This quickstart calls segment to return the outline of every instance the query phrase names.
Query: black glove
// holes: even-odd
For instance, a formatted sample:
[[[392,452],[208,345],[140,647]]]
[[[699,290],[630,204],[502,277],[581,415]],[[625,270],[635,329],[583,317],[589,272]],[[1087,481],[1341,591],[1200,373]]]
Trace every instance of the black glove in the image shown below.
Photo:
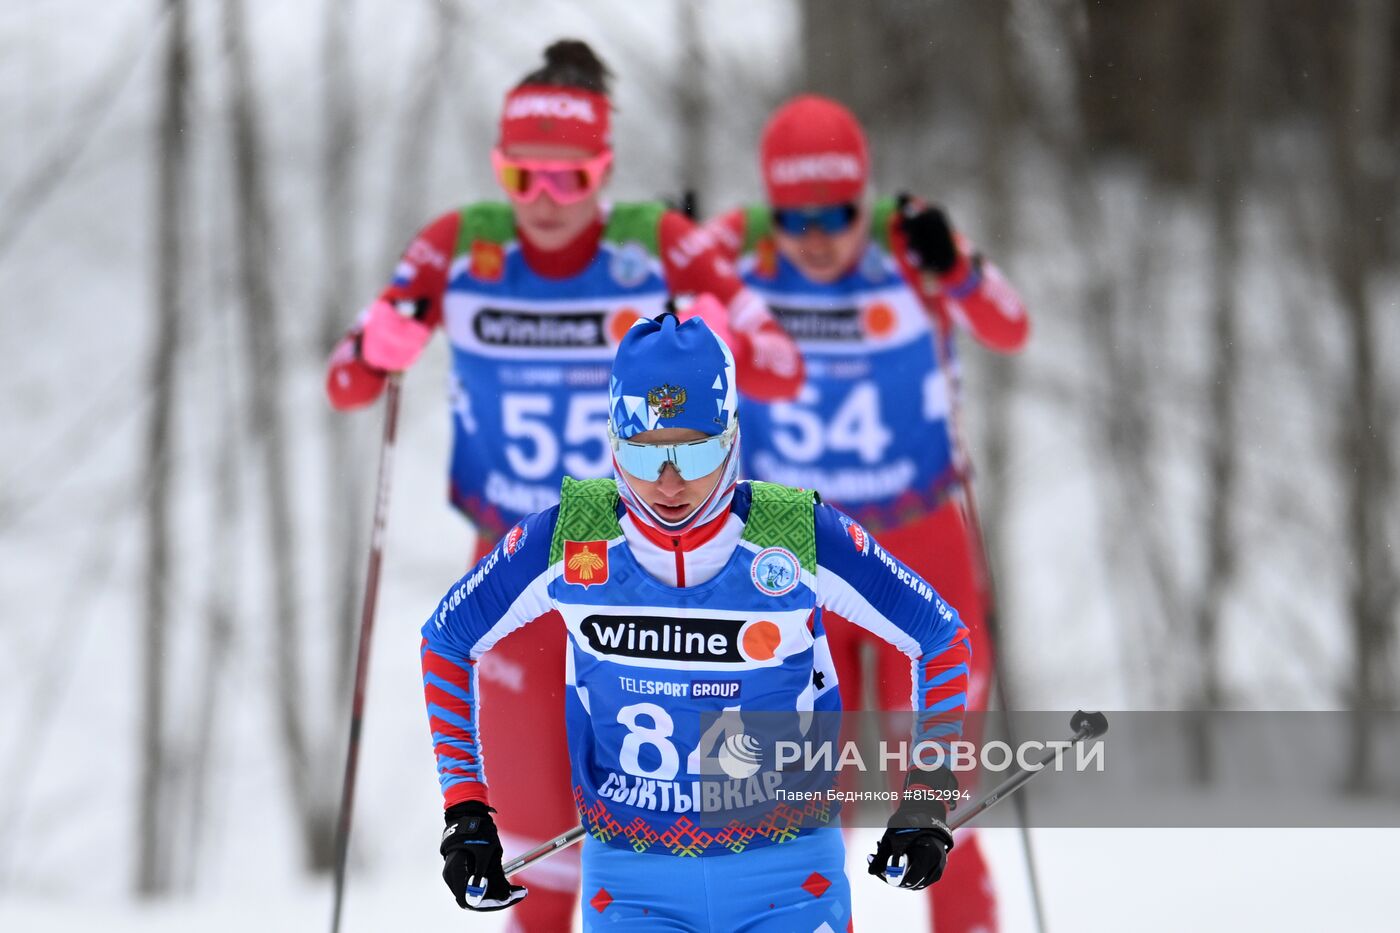
[[[502,848],[494,821],[490,815],[494,809],[479,801],[468,801],[449,808],[445,814],[446,826],[439,849],[445,860],[443,878],[462,908],[478,911],[493,911],[509,907],[526,896],[528,888],[510,884],[502,868]]]
[[[906,787],[906,797],[891,818],[874,854],[868,857],[868,873],[890,884],[909,889],[920,890],[937,881],[943,875],[948,853],[954,846],[952,834],[945,821],[947,809],[942,800],[908,796],[909,792],[933,789],[931,785],[925,786],[920,778]],[[956,783],[948,772],[935,772],[947,775],[955,791]]]
[[[946,273],[954,268],[958,259],[958,252],[949,220],[945,212],[939,207],[925,205],[906,194],[901,194],[898,199],[899,222],[910,251],[915,254],[921,269],[940,274]]]

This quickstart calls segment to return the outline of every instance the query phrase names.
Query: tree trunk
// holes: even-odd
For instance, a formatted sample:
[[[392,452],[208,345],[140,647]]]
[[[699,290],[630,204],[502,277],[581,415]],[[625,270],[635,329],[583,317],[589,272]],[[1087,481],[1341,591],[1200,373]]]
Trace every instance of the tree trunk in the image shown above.
[[[269,210],[269,195],[263,175],[264,160],[241,0],[224,0],[224,52],[230,64],[235,198],[235,244],[238,298],[246,328],[252,425],[258,448],[266,539],[264,549],[273,586],[273,635],[271,645],[276,694],[276,726],[282,741],[283,761],[300,826],[307,865],[315,871],[328,871],[332,860],[332,820],[323,794],[316,789],[304,714],[303,661],[297,602],[298,558],[291,498],[287,437],[282,407],[283,389],[280,320],[271,278],[276,252]]]
[[[382,252],[388,264],[394,261],[424,217],[426,182],[431,177],[440,110],[450,69],[456,37],[461,30],[460,15],[454,8],[442,3],[433,3],[430,18],[425,22],[420,52],[414,56],[414,78],[398,133],[392,172],[391,197],[387,213],[389,220],[386,232],[390,240]]]
[[[1214,779],[1215,761],[1208,714],[1222,706],[1224,699],[1220,653],[1220,630],[1224,601],[1235,577],[1236,532],[1234,518],[1240,457],[1238,402],[1242,357],[1239,341],[1239,310],[1235,297],[1243,245],[1240,216],[1247,190],[1242,181],[1250,175],[1249,92],[1254,83],[1256,54],[1255,30],[1260,10],[1252,0],[1239,0],[1224,7],[1217,39],[1218,54],[1214,67],[1219,97],[1215,107],[1211,152],[1202,186],[1209,194],[1215,239],[1211,276],[1213,290],[1205,460],[1207,484],[1204,536],[1204,578],[1196,605],[1196,651],[1200,667],[1191,706],[1202,715],[1193,718],[1192,743],[1196,779],[1204,783]]]
[[[1107,188],[1099,179],[1091,146],[1105,132],[1128,132],[1112,122],[1118,111],[1104,104],[1105,89],[1095,55],[1106,41],[1095,37],[1091,28],[1076,29],[1075,16],[1048,17],[1034,10],[1044,28],[1057,30],[1052,43],[1065,57],[1073,83],[1059,94],[1042,88],[1031,119],[1039,132],[1048,140],[1062,173],[1065,207],[1072,233],[1066,240],[1085,258],[1079,316],[1090,361],[1087,391],[1090,429],[1100,435],[1104,499],[1096,505],[1102,533],[1102,562],[1115,570],[1108,577],[1107,596],[1126,679],[1140,692],[1135,702],[1158,702],[1166,696],[1160,648],[1165,619],[1173,616],[1177,596],[1159,532],[1138,519],[1154,493],[1150,470],[1154,434],[1149,405],[1144,324],[1138,309],[1159,303],[1152,294],[1152,240],[1142,225],[1134,225],[1127,237],[1108,227],[1113,215],[1104,207]]]
[[[140,770],[138,797],[138,844],[135,887],[141,897],[154,897],[170,890],[171,815],[167,806],[169,763],[165,734],[166,707],[165,666],[169,622],[168,583],[171,573],[171,492],[173,435],[176,404],[176,362],[181,343],[183,284],[183,218],[188,186],[186,130],[188,120],[186,90],[189,73],[186,7],[182,0],[167,0],[171,19],[164,55],[155,181],[157,323],[149,376],[154,399],[147,431],[145,478],[151,483],[145,513],[146,562],[143,611]]]
[[[702,78],[707,72],[700,7],[696,0],[682,0],[678,12],[678,39],[680,46],[675,84],[675,103],[680,151],[678,160],[682,201],[688,195],[693,198],[692,207],[706,190],[707,147],[710,133],[708,83]]]
[[[193,729],[188,800],[188,855],[184,864],[186,890],[193,891],[201,868],[209,816],[211,769],[222,721],[225,675],[237,646],[236,635],[238,624],[237,581],[243,578],[238,546],[242,535],[243,498],[239,480],[243,470],[242,453],[244,442],[233,351],[236,344],[236,322],[232,320],[227,291],[216,286],[207,297],[206,325],[217,331],[216,344],[229,350],[218,354],[208,392],[210,421],[214,426],[208,502],[213,572],[208,575],[205,601],[206,635],[198,685],[200,690]]]
[[[1014,215],[1014,154],[1018,112],[1016,78],[1011,67],[1016,54],[1010,33],[1010,5],[1004,0],[994,0],[976,6],[976,46],[987,65],[982,86],[979,174],[982,191],[984,227],[975,238],[994,262],[1004,263],[1013,251]],[[1014,486],[1009,480],[1012,406],[1020,371],[1026,364],[1024,359],[985,352],[978,354],[974,367],[982,376],[979,394],[973,402],[973,421],[981,427],[982,448],[973,481],[979,493],[978,504],[987,560],[996,575],[999,624],[997,670],[1009,686],[1020,683],[1012,668],[1008,633],[1010,620],[1007,608],[1017,574],[1008,571],[1010,553],[1006,546],[1011,536],[1009,499]],[[1026,702],[1023,694],[1015,690],[1016,702]],[[928,193],[933,200],[939,200],[938,193]]]
[[[323,70],[322,209],[323,271],[319,347],[330,348],[340,339],[352,310],[356,283],[355,250],[352,234],[353,160],[356,131],[347,24],[353,13],[353,2],[327,0],[325,10],[322,56]],[[325,412],[327,467],[326,487],[327,597],[335,648],[331,723],[338,728],[348,708],[357,629],[356,607],[359,603],[366,539],[365,465],[352,444],[352,420],[326,405]]]
[[[1348,597],[1353,641],[1352,705],[1353,713],[1347,783],[1355,791],[1373,787],[1376,713],[1395,703],[1391,663],[1400,594],[1394,564],[1387,547],[1385,522],[1394,510],[1394,440],[1381,369],[1374,311],[1368,292],[1372,278],[1384,261],[1380,246],[1385,242],[1377,215],[1384,205],[1393,205],[1398,194],[1393,165],[1379,165],[1372,154],[1385,151],[1385,90],[1392,87],[1394,61],[1387,49],[1395,8],[1383,0],[1359,0],[1347,7],[1336,28],[1333,60],[1341,77],[1340,99],[1330,111],[1336,123],[1329,134],[1336,191],[1331,242],[1334,284],[1340,299],[1348,366],[1338,413],[1340,465],[1345,479],[1346,550],[1349,567]]]
[[[1086,142],[1097,150],[1117,150],[1139,159],[1152,170],[1155,179],[1177,187],[1192,181],[1195,136],[1189,130],[1212,94],[1211,77],[1218,73],[1209,66],[1210,44],[1229,5],[1206,0],[1177,0],[1167,3],[1081,3],[1085,38],[1081,89],[1085,112]]]

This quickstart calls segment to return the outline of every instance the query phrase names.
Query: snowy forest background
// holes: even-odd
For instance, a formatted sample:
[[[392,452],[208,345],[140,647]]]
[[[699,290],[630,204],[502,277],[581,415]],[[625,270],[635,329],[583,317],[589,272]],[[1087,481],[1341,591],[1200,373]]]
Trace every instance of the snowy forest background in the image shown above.
[[[224,916],[285,894],[305,915],[286,930],[322,922],[368,532],[381,409],[336,415],[323,399],[323,363],[330,346],[388,277],[398,252],[421,223],[453,204],[496,195],[488,159],[500,99],[556,36],[588,39],[617,72],[616,199],[698,194],[703,214],[759,196],[756,137],[769,110],[802,88],[834,94],[867,122],[879,190],[911,190],[941,203],[1018,286],[1034,318],[1031,347],[1010,359],[962,346],[979,498],[1004,608],[1004,671],[1020,708],[1351,710],[1337,786],[1392,806],[1400,789],[1377,778],[1376,753],[1395,745],[1370,714],[1399,703],[1400,224],[1400,5],[1384,0],[846,2],[470,0],[198,0],[25,0],[0,10],[0,276],[6,356],[0,380],[0,927],[63,930],[129,898],[219,906]],[[419,916],[454,919],[437,879],[435,785],[417,683],[417,626],[469,557],[470,533],[445,505],[445,352],[439,342],[407,379],[361,771],[353,871],[361,879],[403,878]],[[375,929],[371,898],[351,894],[351,929]],[[1185,765],[1210,780],[1209,754]]]

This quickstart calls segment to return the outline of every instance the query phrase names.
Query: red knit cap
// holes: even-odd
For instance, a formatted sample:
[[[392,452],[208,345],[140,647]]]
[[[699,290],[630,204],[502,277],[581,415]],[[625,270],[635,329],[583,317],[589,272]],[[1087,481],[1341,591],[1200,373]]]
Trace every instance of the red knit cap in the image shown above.
[[[845,107],[830,99],[815,94],[804,94],[781,106],[769,120],[763,132],[760,145],[761,167],[770,205],[783,208],[846,203],[860,200],[869,170],[865,135],[857,120]]]
[[[501,115],[499,144],[502,149],[517,144],[543,144],[575,146],[596,154],[610,146],[609,103],[607,96],[580,88],[548,85],[524,85],[508,92]]]

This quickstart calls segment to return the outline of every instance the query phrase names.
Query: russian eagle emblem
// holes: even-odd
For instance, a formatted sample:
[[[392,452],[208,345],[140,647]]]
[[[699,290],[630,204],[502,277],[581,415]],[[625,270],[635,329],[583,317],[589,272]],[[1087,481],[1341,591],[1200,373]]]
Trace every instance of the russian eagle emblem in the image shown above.
[[[684,411],[684,406],[687,396],[686,390],[666,383],[649,391],[647,397],[647,403],[659,419],[669,419]]]

